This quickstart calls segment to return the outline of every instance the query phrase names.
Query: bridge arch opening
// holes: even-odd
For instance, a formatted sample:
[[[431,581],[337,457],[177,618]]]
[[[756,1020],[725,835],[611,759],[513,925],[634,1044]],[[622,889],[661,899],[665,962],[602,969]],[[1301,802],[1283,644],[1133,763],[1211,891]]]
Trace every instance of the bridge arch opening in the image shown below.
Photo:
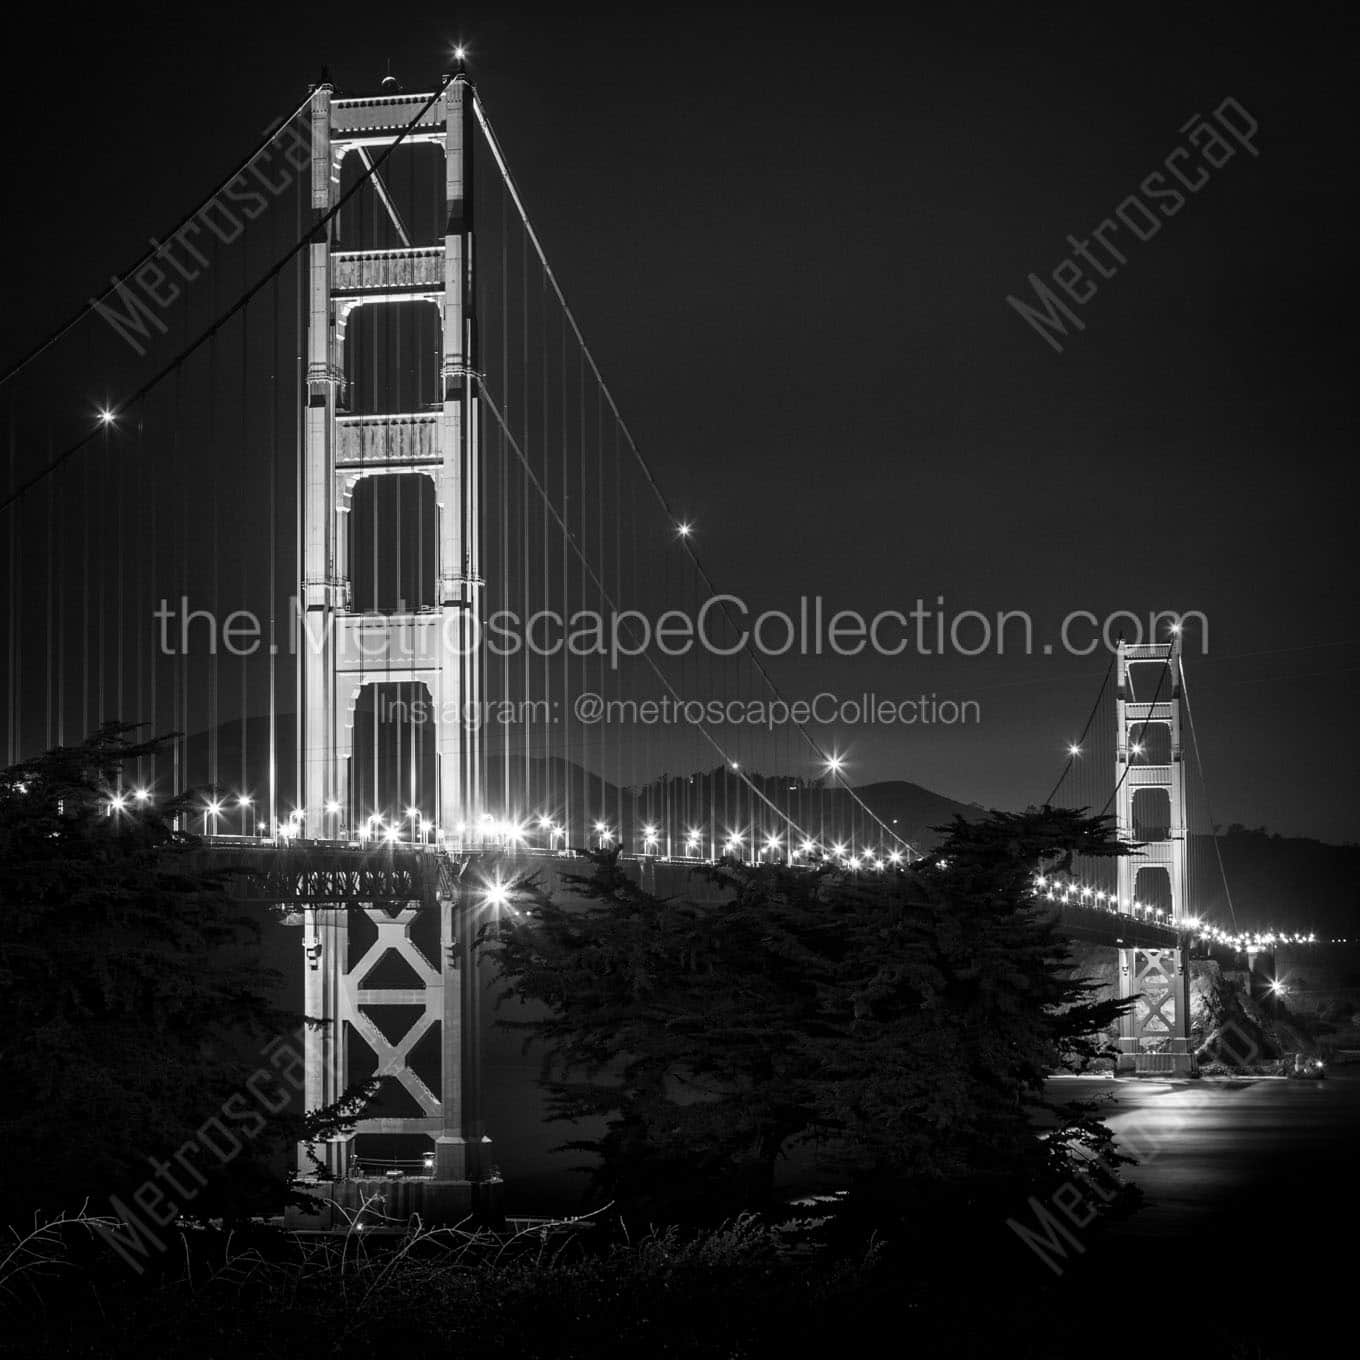
[[[373,179],[366,180],[340,212],[338,249],[346,251],[389,250],[442,244],[446,213],[445,159],[442,147],[433,144],[408,142],[391,150],[380,168],[381,191]],[[344,156],[340,169],[340,195],[351,192],[367,170],[363,156],[356,149]],[[403,226],[406,240],[393,221],[394,211]],[[375,160],[381,149],[370,149],[368,155]]]
[[[350,822],[356,833],[375,813],[389,829],[395,826],[402,841],[409,842],[414,831],[418,839],[422,822],[430,824],[427,835],[433,835],[433,823],[437,810],[436,715],[428,686],[419,682],[381,682],[365,685],[356,699],[350,772]],[[419,811],[422,821],[408,816],[408,809]]]
[[[432,478],[418,472],[364,476],[355,485],[347,520],[351,607],[358,612],[411,613],[437,604],[438,544],[438,510]]]
[[[343,348],[343,414],[364,415],[411,413],[438,409],[441,403],[439,376],[442,342],[439,308],[425,299],[365,303],[351,308],[345,324]]]
[[[1135,901],[1145,908],[1150,908],[1169,914],[1173,906],[1170,874],[1165,866],[1146,866],[1139,869],[1135,877],[1134,892]]]
[[[1171,763],[1171,740],[1169,724],[1161,721],[1151,721],[1129,725],[1130,761],[1135,764],[1164,765]]]
[[[1164,703],[1172,700],[1174,691],[1173,679],[1166,660],[1161,658],[1153,660],[1131,660],[1127,666],[1128,682],[1127,698],[1138,703]]]
[[[1133,835],[1136,840],[1147,842],[1165,841],[1169,838],[1171,822],[1170,797],[1169,790],[1162,788],[1136,788],[1134,792],[1132,802]]]

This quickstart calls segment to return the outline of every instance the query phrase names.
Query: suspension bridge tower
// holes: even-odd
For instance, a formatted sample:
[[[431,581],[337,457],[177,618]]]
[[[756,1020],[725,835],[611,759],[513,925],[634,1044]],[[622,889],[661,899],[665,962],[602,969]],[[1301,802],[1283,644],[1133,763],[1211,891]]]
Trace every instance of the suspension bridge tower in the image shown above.
[[[388,1098],[402,1111],[358,1119],[351,1132],[299,1150],[299,1177],[318,1202],[320,1218],[380,1200],[390,1218],[418,1212],[426,1222],[458,1221],[472,1212],[497,1213],[499,1179],[488,1165],[480,1107],[480,996],[473,911],[453,849],[453,827],[479,818],[483,787],[477,723],[467,717],[479,699],[476,641],[482,583],[478,573],[479,458],[472,204],[473,90],[461,68],[433,96],[386,89],[373,96],[337,99],[327,83],[311,91],[311,237],[301,508],[302,605],[301,820],[285,853],[299,868],[286,892],[303,926],[305,1013],[324,1023],[305,1032],[305,1103],[309,1110],[329,1105],[350,1085],[350,1054],[357,1037],[371,1050]],[[435,729],[438,834],[429,845],[355,847],[349,793],[355,709],[366,685],[424,684]],[[416,473],[433,479],[439,526],[434,607],[386,614],[354,611],[348,561],[347,510],[360,479]],[[346,251],[336,233],[342,164],[353,153],[392,212],[373,154],[398,141],[439,146],[445,155],[443,241],[384,250]],[[441,321],[437,409],[384,414],[348,409],[345,355],[346,326],[356,309],[414,301],[436,307]],[[391,1015],[418,1012],[401,1034],[393,1032]],[[356,1139],[379,1147],[370,1157]]]
[[[1136,901],[1158,897],[1174,923],[1187,918],[1188,836],[1181,722],[1180,636],[1174,632],[1169,642],[1119,644],[1117,656],[1116,729],[1116,830],[1121,840],[1137,843],[1141,848],[1118,861],[1118,900],[1124,909]],[[1195,1067],[1189,1029],[1190,1008],[1188,950],[1184,936],[1175,948],[1121,948],[1119,966],[1120,997],[1137,997],[1135,1005],[1120,1021],[1121,1070],[1193,1074]]]
[[[477,654],[482,582],[479,572],[479,427],[472,184],[474,114],[472,87],[459,70],[431,103],[428,94],[336,99],[328,84],[313,90],[311,198],[315,229],[311,240],[301,518],[303,619],[302,834],[311,839],[336,839],[353,816],[348,793],[356,704],[368,685],[419,684],[426,688],[438,769],[434,824],[446,833],[479,820],[483,786],[479,725],[473,717],[480,697]],[[422,472],[434,480],[438,527],[435,608],[384,614],[354,612],[349,563],[348,509],[360,479]],[[442,243],[369,251],[335,249],[341,163],[353,153],[373,172],[372,149],[389,146],[405,131],[404,145],[431,143],[443,148],[445,162],[445,223]],[[345,400],[345,329],[356,309],[414,302],[433,305],[442,319],[438,410],[387,414],[351,411]],[[381,178],[374,172],[373,185],[387,203]]]

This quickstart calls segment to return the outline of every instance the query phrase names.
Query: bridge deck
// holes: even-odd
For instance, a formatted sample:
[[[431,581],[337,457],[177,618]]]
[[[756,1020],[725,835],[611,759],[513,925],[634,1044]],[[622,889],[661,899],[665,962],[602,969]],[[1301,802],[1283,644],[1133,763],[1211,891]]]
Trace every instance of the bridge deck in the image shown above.
[[[231,889],[244,899],[285,905],[420,902],[431,907],[440,899],[477,891],[485,883],[533,880],[545,893],[562,894],[566,877],[588,875],[591,861],[580,854],[491,848],[451,852],[435,847],[405,844],[372,846],[336,841],[265,842],[225,837],[206,840],[195,855],[231,876]],[[1180,938],[1175,930],[1129,914],[1070,904],[1057,908],[1061,930],[1076,941],[1113,946],[1174,947]],[[699,871],[713,867],[709,861],[655,856],[622,856],[623,868],[647,890],[665,898],[687,894],[701,901],[722,901],[727,894]]]

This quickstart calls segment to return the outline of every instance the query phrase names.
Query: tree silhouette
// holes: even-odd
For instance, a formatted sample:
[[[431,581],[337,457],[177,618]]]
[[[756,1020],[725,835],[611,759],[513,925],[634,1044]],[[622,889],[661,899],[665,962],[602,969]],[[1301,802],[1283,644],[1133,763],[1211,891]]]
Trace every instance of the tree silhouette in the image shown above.
[[[205,870],[193,854],[197,839],[173,828],[177,813],[188,822],[188,799],[138,802],[125,781],[124,769],[159,752],[164,740],[137,743],[126,725],[108,724],[79,745],[49,751],[0,772],[0,1088],[5,1092],[0,1139],[8,1165],[0,1195],[0,1222],[16,1223],[81,1208],[107,1213],[111,1195],[127,1202],[159,1163],[174,1163],[180,1209],[228,1219],[283,1206],[286,1150],[298,1137],[319,1137],[353,1118],[369,1093],[357,1089],[326,1111],[290,1112],[283,1050],[295,1067],[304,1018],[278,1005],[279,978],[261,965],[257,946],[265,917],[232,898],[223,875]]]
[[[656,899],[630,880],[615,851],[594,855],[594,874],[566,881],[585,905],[564,905],[530,891],[524,912],[488,930],[509,995],[547,1007],[542,1018],[509,1022],[543,1045],[553,1118],[604,1117],[604,1136],[567,1144],[598,1156],[597,1187],[640,1220],[710,1219],[772,1202],[776,1161],[797,1143],[813,1141],[853,1203],[882,1207],[1015,1187],[1071,1174],[1099,1156],[1116,1163],[1107,1132],[1089,1110],[1045,1101],[1043,1079],[1065,1062],[1095,1055],[1100,1033],[1128,1003],[1095,1000],[1093,986],[1070,976],[1065,944],[1031,892],[1036,865],[1059,869],[1073,857],[1120,853],[1106,820],[1048,808],[951,825],[935,855],[905,871],[875,875],[729,863],[710,872],[728,899],[720,904]]]

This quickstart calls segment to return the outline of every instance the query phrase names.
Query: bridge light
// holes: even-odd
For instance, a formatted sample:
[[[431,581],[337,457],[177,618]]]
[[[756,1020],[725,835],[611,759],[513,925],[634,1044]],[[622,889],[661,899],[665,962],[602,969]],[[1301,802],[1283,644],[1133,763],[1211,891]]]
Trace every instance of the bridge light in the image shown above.
[[[149,792],[146,788],[138,788],[133,795],[135,801],[140,804],[144,804],[151,800]]]
[[[491,881],[483,880],[484,904],[497,909],[510,907],[509,885],[503,882],[498,875]]]
[[[107,427],[113,424],[116,418],[115,412],[109,408],[101,408],[98,415],[101,424]]]
[[[1144,751],[1143,743],[1133,743],[1130,748],[1132,753],[1135,755],[1142,755]]]
[[[731,762],[731,767],[734,771],[739,769],[739,763],[735,760]]]
[[[832,847],[832,852],[835,857],[839,858],[843,858],[847,849],[843,843],[835,843]]]
[[[120,794],[115,794],[110,800],[110,811],[116,811],[120,812],[124,810],[126,806],[126,800],[124,796]]]
[[[454,47],[453,54],[455,60],[462,61],[466,60],[466,48],[460,44]]]
[[[693,527],[690,522],[682,521],[677,524],[676,530],[678,535],[681,539],[687,539],[693,531]]]
[[[828,773],[837,774],[841,773],[844,767],[844,761],[842,757],[833,753],[827,757],[825,762]]]
[[[1077,756],[1081,753],[1081,749],[1078,743],[1070,743],[1067,749],[1069,757],[1075,758]]]
[[[902,852],[895,850],[889,854],[889,862],[895,865],[899,865],[902,861]]]

